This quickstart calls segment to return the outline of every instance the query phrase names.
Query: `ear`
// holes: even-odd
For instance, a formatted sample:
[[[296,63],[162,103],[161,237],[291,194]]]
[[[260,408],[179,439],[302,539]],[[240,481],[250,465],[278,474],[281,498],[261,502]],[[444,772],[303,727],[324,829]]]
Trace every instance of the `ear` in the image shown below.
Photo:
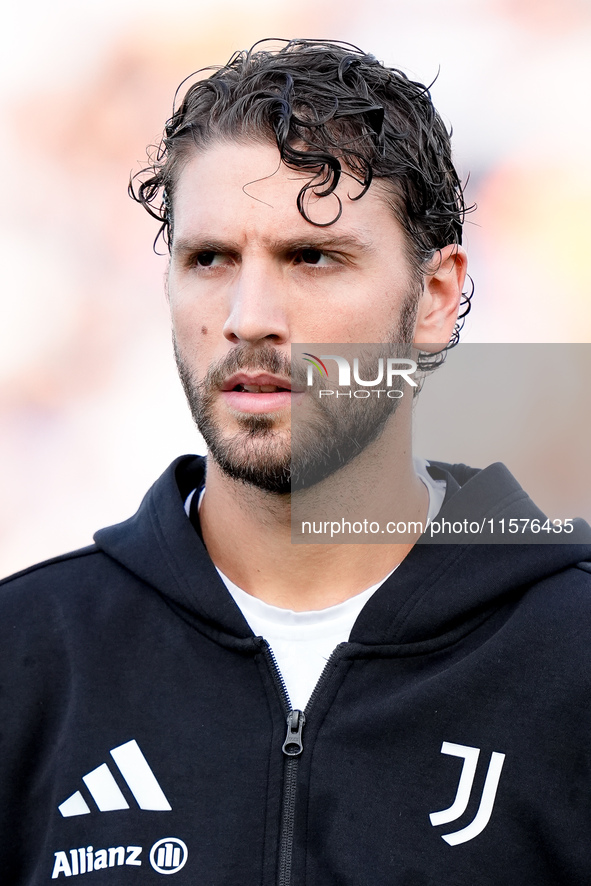
[[[450,244],[436,252],[425,274],[423,292],[419,301],[415,329],[414,342],[424,350],[437,350],[449,343],[457,317],[467,269],[467,256],[463,247],[456,244]],[[432,349],[427,345],[435,345]]]

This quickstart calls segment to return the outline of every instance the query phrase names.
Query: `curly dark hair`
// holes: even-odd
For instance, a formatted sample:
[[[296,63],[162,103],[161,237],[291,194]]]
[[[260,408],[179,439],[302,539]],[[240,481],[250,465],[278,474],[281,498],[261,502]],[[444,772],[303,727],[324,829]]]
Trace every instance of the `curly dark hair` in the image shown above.
[[[298,210],[309,223],[319,225],[306,213],[305,196],[310,190],[319,197],[335,194],[339,209],[331,224],[341,216],[342,204],[335,191],[342,174],[350,175],[359,183],[359,192],[350,199],[361,199],[374,178],[386,184],[392,210],[406,232],[408,254],[417,280],[439,248],[462,241],[462,227],[466,211],[462,186],[451,158],[450,135],[432,103],[429,88],[408,78],[402,71],[388,67],[350,43],[300,39],[285,41],[259,41],[249,51],[237,52],[223,67],[205,68],[183,81],[176,93],[174,108],[159,146],[155,149],[147,166],[130,179],[129,194],[161,223],[155,243],[161,235],[169,250],[174,235],[173,216],[175,189],[181,167],[193,153],[220,139],[276,142],[282,160],[288,167],[309,171],[311,179],[302,187],[297,199]],[[472,289],[463,295],[460,314],[448,348],[458,343],[460,330],[471,305]],[[176,98],[183,86],[199,74],[200,78],[189,86],[178,108]]]

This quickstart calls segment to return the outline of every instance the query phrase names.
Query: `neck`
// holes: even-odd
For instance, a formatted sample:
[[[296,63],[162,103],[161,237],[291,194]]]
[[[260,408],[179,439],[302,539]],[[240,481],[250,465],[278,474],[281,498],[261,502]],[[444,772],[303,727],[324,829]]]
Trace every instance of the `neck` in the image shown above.
[[[401,433],[400,422],[391,421],[382,435],[348,465],[314,487],[290,496],[278,496],[238,482],[225,475],[213,461],[208,462],[207,485],[200,512],[203,537],[214,564],[243,590],[273,605],[298,611],[321,609],[342,602],[378,582],[402,561],[411,549],[420,532],[410,533],[397,543],[381,543],[383,535],[380,530],[380,543],[375,544],[376,534],[338,534],[348,543],[336,543],[335,535],[330,536],[330,523],[336,521],[377,523],[384,528],[389,521],[426,522],[429,494],[413,468],[410,441],[410,422],[407,433]],[[327,533],[322,535],[323,544],[307,544],[306,526],[302,535],[302,523],[327,525]]]

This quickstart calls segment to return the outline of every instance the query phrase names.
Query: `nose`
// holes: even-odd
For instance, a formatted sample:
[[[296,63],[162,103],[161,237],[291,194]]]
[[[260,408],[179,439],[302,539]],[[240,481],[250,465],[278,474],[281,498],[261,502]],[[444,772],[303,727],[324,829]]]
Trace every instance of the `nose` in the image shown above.
[[[277,345],[284,344],[289,341],[289,325],[285,302],[285,295],[279,274],[265,263],[243,261],[240,272],[232,283],[229,293],[228,316],[223,328],[223,334],[232,344],[265,342]]]

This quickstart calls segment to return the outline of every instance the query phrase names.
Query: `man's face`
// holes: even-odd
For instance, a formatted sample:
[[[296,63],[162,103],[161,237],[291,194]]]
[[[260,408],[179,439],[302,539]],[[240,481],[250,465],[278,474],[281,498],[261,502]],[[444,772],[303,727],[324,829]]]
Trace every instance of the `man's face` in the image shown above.
[[[168,287],[177,362],[192,412],[214,458],[226,473],[277,494],[289,492],[294,467],[291,463],[291,407],[304,394],[292,392],[290,344],[411,341],[415,307],[420,294],[405,249],[405,237],[379,185],[372,185],[362,200],[352,201],[359,191],[358,183],[344,174],[336,192],[344,206],[340,219],[324,228],[310,224],[298,212],[296,198],[309,177],[282,164],[276,147],[267,144],[217,143],[192,157],[180,173],[174,200],[174,230]],[[395,401],[376,400],[376,408],[359,411],[326,409],[311,416],[309,432],[296,448],[308,459],[295,473],[315,475],[309,460],[328,458],[315,450],[315,441],[326,438],[327,422],[341,451],[343,439],[350,441],[350,459],[380,433]],[[334,197],[310,199],[305,208],[314,222],[330,222],[337,215],[338,201]]]

